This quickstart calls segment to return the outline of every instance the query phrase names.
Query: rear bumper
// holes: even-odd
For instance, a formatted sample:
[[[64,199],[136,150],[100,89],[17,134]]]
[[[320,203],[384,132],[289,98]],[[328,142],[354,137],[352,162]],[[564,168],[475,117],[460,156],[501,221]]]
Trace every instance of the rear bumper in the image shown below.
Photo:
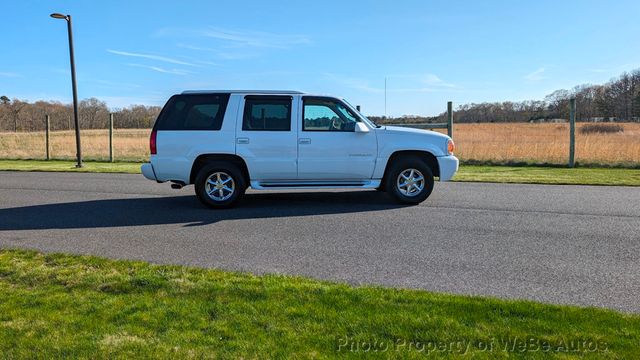
[[[439,168],[440,175],[439,177],[440,181],[447,181],[451,180],[457,171],[458,170],[459,162],[458,158],[452,155],[447,156],[443,156],[437,157]]]
[[[143,163],[141,167],[141,171],[144,177],[150,180],[158,181],[152,164],[150,163]]]

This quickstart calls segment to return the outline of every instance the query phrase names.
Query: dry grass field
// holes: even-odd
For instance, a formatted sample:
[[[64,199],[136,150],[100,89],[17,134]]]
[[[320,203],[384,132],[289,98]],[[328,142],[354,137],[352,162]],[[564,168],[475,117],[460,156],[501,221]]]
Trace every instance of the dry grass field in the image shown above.
[[[46,156],[44,132],[6,133],[0,133],[0,159],[41,159]],[[148,142],[150,129],[115,129],[114,134],[114,157],[118,160],[143,161],[149,157],[149,146]],[[83,157],[89,159],[108,159],[109,153],[109,147],[108,130],[81,130],[81,137]],[[75,158],[75,131],[53,131],[51,135],[51,144],[50,157],[57,159],[68,159]]]
[[[490,161],[500,163],[518,162],[563,164],[567,162],[568,153],[569,125],[563,124],[491,123],[493,124],[459,124],[454,126],[454,138],[457,148],[456,153],[463,161]],[[583,134],[580,129],[588,124],[578,123],[576,134],[576,162],[586,164],[621,165],[640,165],[640,123],[622,123],[623,132]],[[0,159],[41,159],[45,157],[45,132],[35,133],[0,133]],[[149,129],[124,129],[114,131],[114,153],[117,160],[143,161],[148,158],[148,143]],[[108,159],[108,130],[83,130],[82,135],[83,156],[89,159]],[[75,157],[75,140],[73,131],[58,131],[51,134],[51,157],[61,159]]]
[[[507,162],[520,162],[565,164],[568,160],[569,146],[569,124],[556,124],[548,123],[538,124],[518,123],[488,124],[464,124],[454,125],[454,138],[457,149],[456,154],[463,160],[493,161],[498,163]],[[585,164],[624,165],[631,165],[640,164],[640,123],[628,123],[620,124],[625,131],[613,133],[582,133],[581,129],[590,124],[586,123],[577,123],[576,130],[575,158],[577,162]]]

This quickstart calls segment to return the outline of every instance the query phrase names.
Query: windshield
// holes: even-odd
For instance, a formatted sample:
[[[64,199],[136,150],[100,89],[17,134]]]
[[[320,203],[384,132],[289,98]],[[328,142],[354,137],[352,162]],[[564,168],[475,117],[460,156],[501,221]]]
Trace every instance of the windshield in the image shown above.
[[[358,114],[360,118],[369,124],[377,128],[378,128],[382,127],[369,119],[359,111],[358,112],[357,108],[350,104],[346,99],[342,99],[342,101],[350,107],[352,111],[353,111]]]

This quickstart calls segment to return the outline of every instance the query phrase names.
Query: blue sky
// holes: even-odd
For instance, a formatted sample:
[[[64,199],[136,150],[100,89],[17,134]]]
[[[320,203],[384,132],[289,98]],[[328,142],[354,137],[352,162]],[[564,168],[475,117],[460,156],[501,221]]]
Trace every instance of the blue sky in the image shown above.
[[[447,99],[459,104],[471,102],[540,99],[554,90],[585,83],[603,83],[625,71],[640,67],[640,2],[636,0],[598,1],[329,1],[12,1],[2,5],[5,15],[0,23],[3,47],[0,57],[0,94],[32,101],[40,99],[70,102],[71,97],[65,21],[48,18],[53,11],[73,15],[79,98],[98,97],[113,107],[122,107],[135,103],[162,105],[171,94],[187,89],[291,89],[344,96],[353,104],[360,104],[367,115],[384,115],[384,82],[387,77],[387,114],[395,116],[405,114],[433,115],[445,110]]]

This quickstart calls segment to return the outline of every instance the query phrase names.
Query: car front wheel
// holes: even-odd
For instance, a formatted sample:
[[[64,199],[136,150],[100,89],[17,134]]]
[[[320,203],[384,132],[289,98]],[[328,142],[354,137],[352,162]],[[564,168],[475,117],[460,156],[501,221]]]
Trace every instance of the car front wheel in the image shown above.
[[[221,163],[211,163],[202,168],[198,173],[195,180],[195,193],[199,200],[205,205],[212,208],[228,208],[233,206],[245,192],[246,188],[245,180],[239,168],[233,164]]]
[[[434,182],[434,178],[433,173],[428,165],[419,158],[411,158],[398,161],[392,165],[386,177],[385,189],[398,203],[417,204],[427,199],[433,190]]]

